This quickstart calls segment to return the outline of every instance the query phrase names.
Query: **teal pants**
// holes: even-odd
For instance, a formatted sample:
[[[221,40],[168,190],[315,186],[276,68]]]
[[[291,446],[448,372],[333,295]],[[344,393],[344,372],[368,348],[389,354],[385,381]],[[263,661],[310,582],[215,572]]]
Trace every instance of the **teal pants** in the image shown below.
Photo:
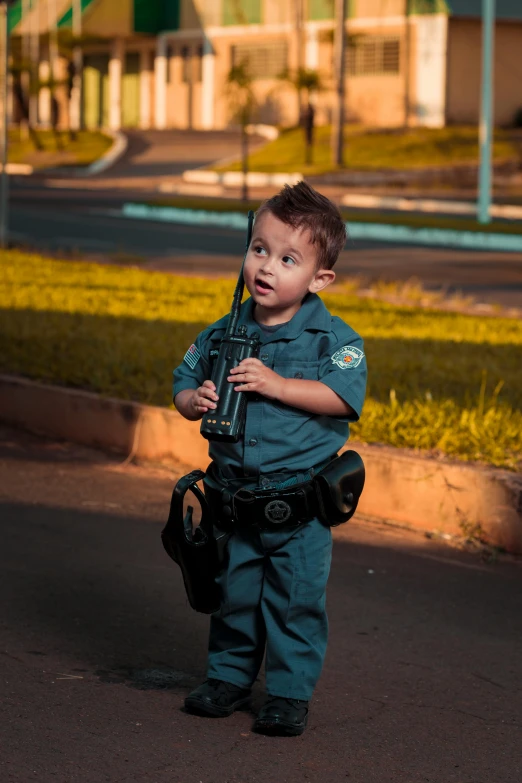
[[[330,568],[332,545],[331,529],[315,519],[297,528],[267,533],[248,527],[236,530],[228,541],[228,564],[218,579],[222,592],[221,610],[211,616],[207,677],[223,680],[248,689],[256,679],[266,650],[266,687],[270,695],[309,701],[321,672],[327,644],[328,625],[325,608],[326,586]]]

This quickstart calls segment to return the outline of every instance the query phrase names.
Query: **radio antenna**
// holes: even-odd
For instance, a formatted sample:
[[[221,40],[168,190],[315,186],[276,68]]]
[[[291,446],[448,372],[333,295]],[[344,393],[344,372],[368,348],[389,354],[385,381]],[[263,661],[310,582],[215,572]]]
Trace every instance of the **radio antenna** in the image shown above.
[[[251,242],[254,217],[254,211],[250,210],[248,213],[248,223],[245,253],[233,297],[230,315],[225,335],[225,338],[232,337],[235,333],[240,312],[241,301],[244,289],[244,279],[243,272],[246,256]]]

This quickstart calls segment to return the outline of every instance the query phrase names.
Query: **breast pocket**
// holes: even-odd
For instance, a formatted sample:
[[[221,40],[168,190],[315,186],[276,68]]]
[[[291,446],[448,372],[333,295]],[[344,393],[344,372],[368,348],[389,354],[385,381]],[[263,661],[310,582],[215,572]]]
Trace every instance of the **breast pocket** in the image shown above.
[[[305,362],[293,361],[291,362],[282,362],[274,364],[273,370],[283,378],[303,380],[318,380],[319,362]],[[295,416],[312,415],[308,411],[284,404],[274,400],[273,405],[275,412],[284,416]]]

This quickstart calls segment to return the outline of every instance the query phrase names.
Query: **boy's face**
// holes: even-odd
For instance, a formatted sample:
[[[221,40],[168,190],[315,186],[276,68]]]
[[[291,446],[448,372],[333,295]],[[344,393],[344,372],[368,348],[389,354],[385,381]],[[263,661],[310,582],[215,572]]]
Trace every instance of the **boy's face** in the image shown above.
[[[335,273],[331,270],[321,269],[317,270],[317,249],[310,241],[310,232],[305,229],[296,229],[282,222],[269,211],[265,211],[255,223],[251,243],[245,260],[244,273],[245,285],[256,303],[255,314],[257,320],[267,325],[288,322],[299,309],[305,295],[309,292],[316,293],[325,287],[335,279]]]

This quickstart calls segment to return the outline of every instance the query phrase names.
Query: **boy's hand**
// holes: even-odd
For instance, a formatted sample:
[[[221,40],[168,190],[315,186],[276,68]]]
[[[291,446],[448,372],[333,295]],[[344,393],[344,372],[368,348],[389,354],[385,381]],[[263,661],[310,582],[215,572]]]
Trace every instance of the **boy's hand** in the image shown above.
[[[195,391],[191,401],[191,405],[195,413],[202,414],[206,413],[210,409],[214,409],[216,406],[215,402],[218,398],[215,385],[211,380],[205,380],[202,385]]]
[[[240,362],[238,366],[231,369],[231,375],[226,379],[229,381],[235,381],[241,385],[234,386],[235,391],[247,391],[256,392],[270,399],[279,399],[281,395],[285,379],[266,366],[258,358],[247,358]]]

